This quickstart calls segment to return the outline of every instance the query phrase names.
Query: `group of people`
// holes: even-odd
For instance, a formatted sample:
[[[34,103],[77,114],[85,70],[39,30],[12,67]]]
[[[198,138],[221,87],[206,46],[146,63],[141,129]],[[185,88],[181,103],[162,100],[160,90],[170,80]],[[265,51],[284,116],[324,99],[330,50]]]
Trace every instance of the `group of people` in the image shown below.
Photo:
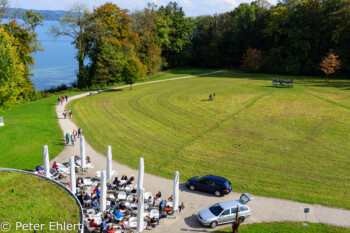
[[[67,112],[65,108],[63,114],[64,119],[68,118],[67,117]],[[71,109],[69,109],[68,112],[70,118],[72,118],[72,114],[73,114]]]
[[[68,99],[68,97],[67,93],[64,97],[62,94],[62,98],[59,98],[58,96],[58,105],[61,104],[62,106],[65,99],[67,103]]]
[[[122,176],[120,181],[117,176],[114,180],[113,183],[115,186],[115,187],[117,191],[119,187],[123,187],[125,188],[127,186],[132,184],[134,180],[134,176],[131,176],[128,180],[128,178],[124,173],[123,176]]]
[[[85,218],[90,227],[99,228],[100,232],[108,233],[114,230],[107,226],[108,223],[119,223],[119,229],[125,229],[127,223],[122,219],[132,217],[132,209],[129,205],[128,207],[126,202],[119,199],[115,197],[116,198],[111,199],[106,211],[102,215],[102,221],[100,224],[96,223],[94,219],[89,219],[89,215],[86,215]],[[154,228],[158,225],[160,220],[168,217],[168,216],[173,214],[173,209],[172,205],[169,205],[169,202],[173,202],[173,195],[166,199],[162,199],[162,194],[160,190],[154,197],[150,196],[145,200],[149,205],[150,207],[155,206],[156,201],[160,199],[158,210],[159,208],[159,217],[153,217],[145,216],[145,220],[148,226]],[[101,192],[99,183],[94,189],[91,194],[84,190],[84,182],[83,178],[79,177],[76,182],[77,186],[82,188],[82,193],[76,195],[82,204],[85,202],[90,201],[91,206],[96,210],[98,210],[101,204],[101,197],[100,199]],[[134,176],[129,177],[124,173],[119,180],[118,176],[113,179],[113,183],[117,187],[124,187],[124,188],[128,185],[132,185],[134,181]],[[134,195],[132,199],[128,201],[132,204],[138,204],[138,202],[144,200],[138,200],[137,195]],[[180,213],[185,207],[183,201],[178,207]],[[134,187],[130,192],[133,194],[137,193]]]
[[[69,135],[68,131],[65,136],[66,144],[68,145],[70,141],[71,141],[71,142],[74,147],[75,142],[77,139],[77,138],[81,137],[82,133],[82,129],[80,128],[79,127],[78,131],[74,129],[71,135],[70,133]]]
[[[209,101],[214,101],[215,99],[215,92],[214,94],[210,94],[209,97]]]

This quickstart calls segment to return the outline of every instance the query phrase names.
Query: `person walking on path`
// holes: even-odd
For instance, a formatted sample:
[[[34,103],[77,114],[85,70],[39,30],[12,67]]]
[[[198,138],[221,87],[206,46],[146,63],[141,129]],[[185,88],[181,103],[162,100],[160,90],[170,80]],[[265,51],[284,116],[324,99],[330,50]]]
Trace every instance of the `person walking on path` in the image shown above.
[[[70,118],[72,118],[72,110],[70,108],[69,111],[68,110]]]
[[[60,103],[60,98],[58,98],[58,106]]]
[[[61,105],[63,105],[63,102],[64,98],[63,98],[59,101],[61,101]]]
[[[185,208],[184,203],[183,201],[180,206],[179,204],[179,211],[181,214],[181,211]]]
[[[77,138],[77,131],[74,129],[72,134],[74,135],[74,139],[76,142]]]
[[[78,139],[82,134],[82,129],[80,127],[78,130]]]
[[[64,119],[66,119],[67,115],[67,113],[65,109],[63,113]]]
[[[68,132],[66,134],[66,144],[68,145],[69,144],[70,136]]]
[[[71,141],[73,148],[74,146],[75,140],[74,139],[74,135],[72,133],[71,137]]]
[[[66,93],[65,97],[67,103],[68,101],[68,95]]]

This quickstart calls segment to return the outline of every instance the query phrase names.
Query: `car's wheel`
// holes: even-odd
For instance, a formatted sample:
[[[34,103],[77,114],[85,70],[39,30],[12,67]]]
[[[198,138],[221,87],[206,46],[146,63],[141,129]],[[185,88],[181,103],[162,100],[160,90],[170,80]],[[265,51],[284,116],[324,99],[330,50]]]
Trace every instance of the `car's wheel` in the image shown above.
[[[239,217],[239,220],[240,224],[244,222],[245,218],[246,217]]]
[[[194,191],[195,189],[196,188],[192,185],[190,185],[189,189],[190,187],[190,190]]]
[[[210,223],[210,227],[213,228],[214,228],[219,224],[215,221],[214,221]]]
[[[221,192],[220,191],[216,191],[214,193],[216,197],[217,195],[217,197],[221,196]]]

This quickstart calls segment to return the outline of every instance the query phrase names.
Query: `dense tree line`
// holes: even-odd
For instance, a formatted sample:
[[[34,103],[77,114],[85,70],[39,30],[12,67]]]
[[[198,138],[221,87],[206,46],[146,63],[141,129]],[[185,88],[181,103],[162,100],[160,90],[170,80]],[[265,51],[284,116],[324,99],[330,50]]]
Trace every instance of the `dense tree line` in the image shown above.
[[[327,55],[329,50],[333,49],[342,62],[342,72],[350,73],[350,48],[347,43],[350,38],[349,22],[350,4],[349,0],[306,0],[302,1],[294,0],[287,0],[279,2],[276,6],[270,6],[265,0],[258,0],[249,4],[245,3],[240,5],[232,11],[223,14],[211,16],[196,17],[196,31],[193,40],[193,65],[208,66],[216,67],[221,66],[242,66],[242,57],[251,49],[256,49],[262,56],[260,69],[268,72],[286,74],[316,74],[320,72],[318,68],[323,57]]]
[[[78,62],[77,83],[80,88],[111,84],[123,81],[130,84],[164,69],[192,66],[213,68],[241,66],[248,71],[256,72],[261,71],[282,74],[319,74],[323,72],[328,76],[339,69],[343,73],[350,74],[350,47],[347,43],[350,38],[350,0],[283,0],[272,6],[265,0],[257,0],[250,3],[242,3],[232,11],[221,14],[199,16],[195,18],[186,16],[181,6],[174,2],[159,7],[153,4],[140,11],[130,12],[111,3],[106,3],[90,11],[81,5],[76,5],[61,18],[59,27],[54,27],[50,30],[54,36],[66,35],[73,38],[73,44],[77,50],[76,58]],[[17,100],[28,98],[33,91],[31,76],[31,68],[34,64],[32,53],[41,49],[36,37],[35,27],[41,23],[43,16],[37,12],[27,11],[22,14],[25,24],[20,26],[14,20],[2,25],[0,45],[2,49],[8,48],[12,51],[4,54],[3,59],[19,56],[12,61],[6,60],[11,64],[20,66],[16,75],[23,75],[21,79],[5,77],[3,69],[0,75],[0,82],[20,82],[20,91],[13,97]],[[7,0],[0,0],[0,18],[4,16]],[[0,101],[4,102],[5,95],[1,94]]]
[[[130,82],[130,77],[124,77],[132,71],[127,71],[127,61],[132,61],[133,67],[140,71],[133,75],[134,79],[145,77],[163,69],[191,66],[214,68],[221,67],[235,67],[240,66],[249,71],[262,71],[283,74],[319,74],[322,70],[319,64],[331,49],[341,61],[341,72],[350,73],[350,48],[346,43],[350,38],[349,22],[350,16],[350,0],[284,0],[273,6],[264,0],[257,0],[249,4],[243,3],[233,10],[224,14],[207,15],[196,17],[186,17],[182,8],[174,1],[165,6],[150,5],[144,10],[131,13],[109,2],[96,8],[91,12],[81,7],[74,8],[60,20],[61,27],[52,29],[54,35],[70,35],[75,39],[74,44],[78,50],[77,58],[79,62],[78,83],[79,87],[110,84],[115,82],[126,81]]]

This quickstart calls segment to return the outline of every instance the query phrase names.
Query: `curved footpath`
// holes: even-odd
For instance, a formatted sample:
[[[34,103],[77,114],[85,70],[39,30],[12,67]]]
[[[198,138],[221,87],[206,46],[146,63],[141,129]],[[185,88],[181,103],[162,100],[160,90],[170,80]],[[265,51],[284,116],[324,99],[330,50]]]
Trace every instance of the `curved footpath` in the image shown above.
[[[304,207],[310,208],[310,212],[307,217],[307,222],[322,223],[339,226],[350,227],[350,211],[336,208],[301,203],[285,200],[255,196],[255,199],[248,204],[251,209],[252,215],[245,223],[277,222],[286,221],[302,222],[305,221]],[[196,215],[198,211],[218,202],[239,199],[240,193],[231,193],[223,197],[216,197],[212,195],[199,192],[189,192],[184,183],[180,183],[180,202],[184,202],[185,208],[181,213],[177,214],[176,219],[168,219],[151,231],[154,232],[161,232],[174,233],[186,231],[205,232],[210,232],[212,229],[204,227],[197,221]],[[171,180],[149,174],[145,174],[144,181],[144,187],[146,192],[150,192],[154,195],[161,190],[163,198],[168,198],[172,193],[172,189],[173,181]],[[86,150],[86,154],[90,156],[95,167],[89,175],[94,176],[96,171],[106,169],[106,156],[96,151],[85,141]],[[56,111],[58,116],[60,126],[64,134],[79,128],[69,119],[64,119],[62,114],[66,106],[67,102],[56,107]],[[56,161],[59,162],[68,162],[70,157],[76,155],[80,155],[80,147],[78,142],[74,147],[70,144],[54,159],[50,162]],[[118,171],[119,176],[125,173],[129,176],[133,175],[137,178],[138,171],[113,160],[113,169]],[[135,84],[134,86],[148,84],[158,82],[174,80],[217,73],[222,71],[170,79],[153,81]],[[69,97],[69,101],[87,96],[90,92]],[[128,87],[130,86],[120,86],[112,89],[119,89]],[[225,225],[218,228],[229,227],[231,225]],[[145,168],[147,165],[147,161],[145,161]],[[117,156],[116,151],[113,156]]]

